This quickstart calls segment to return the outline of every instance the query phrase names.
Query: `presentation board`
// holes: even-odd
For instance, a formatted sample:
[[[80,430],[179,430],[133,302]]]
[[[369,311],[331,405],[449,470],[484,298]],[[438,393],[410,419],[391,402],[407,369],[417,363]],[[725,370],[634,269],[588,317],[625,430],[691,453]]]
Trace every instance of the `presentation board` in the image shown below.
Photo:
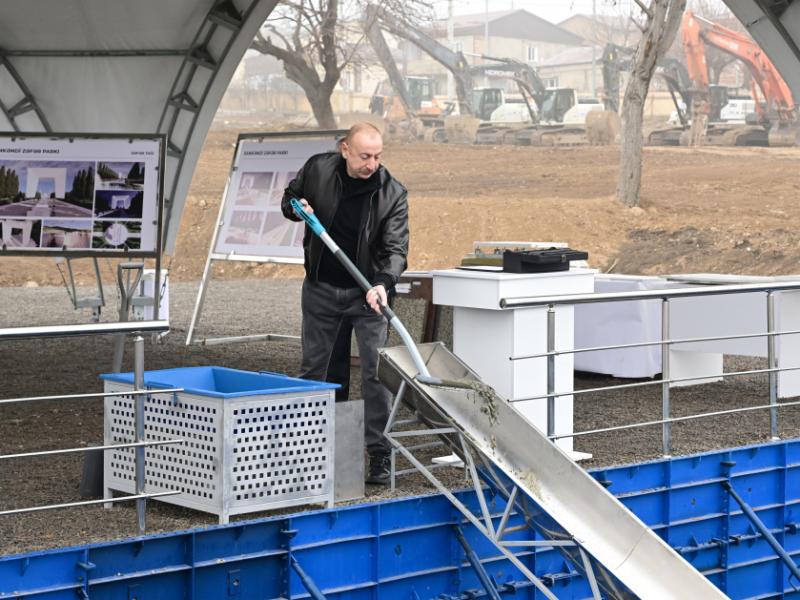
[[[192,316],[187,333],[187,345],[194,343],[196,327],[202,314],[205,297],[212,275],[213,261],[236,261],[303,264],[303,240],[305,223],[287,220],[281,212],[281,201],[285,188],[312,155],[337,150],[337,142],[348,132],[344,130],[323,131],[308,131],[240,134],[235,147],[231,170],[224,193]],[[279,334],[254,334],[244,336],[213,338],[204,338],[201,343],[206,345],[261,340],[299,340],[299,336]]]
[[[23,134],[2,133],[0,137],[0,251],[7,254],[84,255],[155,257],[159,249],[163,188],[164,137],[159,135]]]
[[[233,164],[224,198],[219,227],[213,250],[214,255],[244,255],[255,261],[260,257],[272,262],[302,263],[304,224],[287,220],[282,214],[280,205],[284,190],[310,156],[336,149],[336,136],[328,132],[309,132],[308,137],[295,134],[275,135],[243,134],[238,137]]]

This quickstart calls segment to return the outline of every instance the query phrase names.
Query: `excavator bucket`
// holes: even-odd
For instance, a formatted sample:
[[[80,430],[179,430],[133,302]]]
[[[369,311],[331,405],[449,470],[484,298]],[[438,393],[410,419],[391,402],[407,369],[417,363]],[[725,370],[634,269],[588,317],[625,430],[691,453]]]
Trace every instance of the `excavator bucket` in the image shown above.
[[[795,123],[790,124],[781,124],[771,128],[768,134],[768,142],[770,147],[786,147],[797,146],[800,142],[800,126]]]
[[[453,115],[445,118],[444,123],[444,128],[446,139],[449,143],[455,143],[470,144],[475,143],[477,133],[481,122],[478,118],[470,116],[459,116]]]

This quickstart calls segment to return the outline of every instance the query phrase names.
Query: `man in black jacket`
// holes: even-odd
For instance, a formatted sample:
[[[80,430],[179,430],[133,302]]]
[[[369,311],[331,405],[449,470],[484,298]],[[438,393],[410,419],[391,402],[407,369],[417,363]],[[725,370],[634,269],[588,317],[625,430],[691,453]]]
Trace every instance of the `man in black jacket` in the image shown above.
[[[366,483],[387,484],[389,477],[389,444],[383,434],[390,407],[390,395],[377,376],[378,349],[386,343],[387,324],[381,313],[381,308],[407,264],[408,240],[408,218],[407,191],[380,163],[383,146],[380,131],[370,124],[362,123],[353,126],[339,146],[341,151],[316,155],[310,158],[285,190],[282,205],[283,215],[290,219],[299,220],[288,203],[291,198],[298,198],[306,211],[315,214],[333,239],[374,286],[365,295],[347,271],[307,226],[303,242],[306,274],[302,292],[302,357],[301,377],[345,383],[342,372],[348,370],[351,332],[355,330],[359,351],[365,412],[365,441],[370,460]]]

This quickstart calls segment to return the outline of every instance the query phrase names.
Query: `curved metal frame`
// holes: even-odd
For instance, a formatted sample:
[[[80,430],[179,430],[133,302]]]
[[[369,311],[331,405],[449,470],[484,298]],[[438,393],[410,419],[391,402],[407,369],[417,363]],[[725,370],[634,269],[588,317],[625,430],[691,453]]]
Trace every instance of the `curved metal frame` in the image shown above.
[[[278,0],[247,0],[244,10],[239,10],[232,0],[216,0],[198,29],[173,82],[158,123],[157,131],[168,135],[168,160],[174,167],[170,175],[169,188],[165,197],[165,218],[162,241],[163,247],[167,248],[172,237],[170,233],[173,213],[177,205],[175,201],[184,178],[184,168],[187,155],[191,147],[205,137],[206,131],[198,136],[197,127],[201,115],[211,117],[216,109],[208,106],[207,101],[212,88],[217,84],[220,71],[230,64],[232,48],[260,15],[266,18]],[[189,122],[183,135],[178,136],[177,127],[184,115],[188,116]],[[211,48],[220,44],[220,38],[223,44],[218,56],[213,56]],[[197,83],[203,78],[199,73],[207,75],[205,83]],[[198,86],[202,89],[198,93],[192,89]],[[257,11],[261,6],[268,6],[265,10]],[[262,19],[256,24],[261,25]]]
[[[13,79],[22,92],[23,98],[13,106],[8,107],[0,100],[0,108],[15,132],[21,131],[16,121],[16,116],[32,111],[37,115],[41,127],[44,132],[51,132],[52,129],[46,117],[22,78],[7,58],[7,52],[0,54],[0,64],[8,73]]]
[[[217,107],[210,105],[209,100],[219,100],[224,92],[220,74],[232,74],[242,55],[249,45],[251,38],[276,5],[278,0],[214,0],[188,48],[83,50],[0,50],[0,69],[4,69],[22,93],[22,100],[0,100],[0,110],[15,133],[23,130],[16,117],[31,112],[35,113],[42,131],[48,133],[53,131],[49,121],[30,90],[11,62],[12,57],[127,57],[184,56],[165,101],[158,123],[157,132],[168,134],[169,148],[169,180],[167,184],[165,223],[161,233],[162,249],[174,241],[175,231],[170,235],[170,225],[176,206],[182,209],[194,165],[194,151],[198,152],[207,130],[197,124],[210,122]],[[188,178],[186,172],[187,154],[191,163]],[[177,196],[182,195],[180,202],[176,203]],[[219,92],[219,98],[211,92]]]

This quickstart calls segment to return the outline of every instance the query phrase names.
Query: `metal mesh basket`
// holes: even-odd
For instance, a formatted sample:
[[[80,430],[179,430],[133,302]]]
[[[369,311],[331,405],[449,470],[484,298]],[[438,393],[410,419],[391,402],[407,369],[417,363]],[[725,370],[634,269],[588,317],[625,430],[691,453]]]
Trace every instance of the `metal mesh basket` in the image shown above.
[[[334,389],[311,389],[304,392],[248,395],[233,397],[209,397],[190,392],[160,393],[155,390],[144,398],[146,441],[161,441],[180,438],[183,444],[147,447],[145,485],[148,492],[177,490],[182,493],[160,500],[218,515],[223,524],[231,515],[309,503],[333,503]],[[122,395],[105,399],[105,444],[130,443],[135,439],[135,395]],[[104,485],[107,497],[114,491],[133,493],[135,489],[135,449],[106,451],[104,461]],[[124,392],[134,389],[132,384],[106,379],[106,392]]]

